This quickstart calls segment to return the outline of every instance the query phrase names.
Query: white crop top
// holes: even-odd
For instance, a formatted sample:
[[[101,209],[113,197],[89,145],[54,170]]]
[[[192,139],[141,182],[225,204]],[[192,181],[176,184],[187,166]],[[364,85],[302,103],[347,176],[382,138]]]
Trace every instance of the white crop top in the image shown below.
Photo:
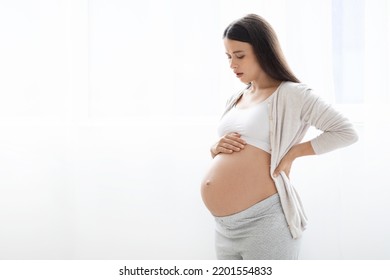
[[[270,153],[271,152],[269,135],[269,123],[268,104],[273,95],[272,95],[265,100],[251,107],[242,109],[238,108],[234,105],[224,116],[220,121],[217,130],[219,137],[221,137],[228,133],[235,132],[241,135],[241,138],[246,141],[246,143]]]

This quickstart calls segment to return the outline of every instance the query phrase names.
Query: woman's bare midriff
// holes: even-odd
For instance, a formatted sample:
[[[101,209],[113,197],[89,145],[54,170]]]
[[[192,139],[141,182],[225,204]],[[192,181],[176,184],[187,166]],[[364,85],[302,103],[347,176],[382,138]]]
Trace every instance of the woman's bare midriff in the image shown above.
[[[274,182],[270,175],[270,154],[256,147],[247,144],[241,151],[228,154],[221,153],[215,156],[202,182],[201,191],[203,200],[206,206],[214,216],[225,216],[240,212],[261,201],[277,192]]]

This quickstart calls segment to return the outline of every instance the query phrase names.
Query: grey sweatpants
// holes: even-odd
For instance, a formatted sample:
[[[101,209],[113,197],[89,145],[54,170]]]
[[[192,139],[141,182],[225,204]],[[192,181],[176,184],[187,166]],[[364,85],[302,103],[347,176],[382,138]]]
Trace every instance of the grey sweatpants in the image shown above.
[[[301,238],[297,239],[293,239],[288,227],[280,202],[279,195],[276,193],[245,210],[232,215],[221,217],[215,217],[216,223],[216,237],[215,241],[217,257],[219,259],[246,259],[250,260],[259,259],[273,260],[294,259],[298,259]]]

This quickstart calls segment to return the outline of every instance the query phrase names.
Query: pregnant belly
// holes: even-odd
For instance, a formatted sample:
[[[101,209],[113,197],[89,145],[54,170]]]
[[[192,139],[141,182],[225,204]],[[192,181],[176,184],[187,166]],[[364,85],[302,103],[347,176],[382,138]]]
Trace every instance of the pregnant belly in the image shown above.
[[[208,171],[202,181],[201,191],[203,200],[206,206],[214,216],[224,216],[233,214],[244,210],[277,192],[274,182],[270,175],[270,155],[262,150],[248,144],[245,148],[239,152],[235,152],[231,154],[219,154],[214,158]]]

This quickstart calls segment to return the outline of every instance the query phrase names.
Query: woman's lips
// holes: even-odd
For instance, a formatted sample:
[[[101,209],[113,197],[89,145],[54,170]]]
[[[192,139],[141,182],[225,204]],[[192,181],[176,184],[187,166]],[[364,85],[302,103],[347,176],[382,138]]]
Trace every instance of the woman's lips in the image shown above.
[[[236,73],[236,77],[239,78],[244,74],[242,73]]]

